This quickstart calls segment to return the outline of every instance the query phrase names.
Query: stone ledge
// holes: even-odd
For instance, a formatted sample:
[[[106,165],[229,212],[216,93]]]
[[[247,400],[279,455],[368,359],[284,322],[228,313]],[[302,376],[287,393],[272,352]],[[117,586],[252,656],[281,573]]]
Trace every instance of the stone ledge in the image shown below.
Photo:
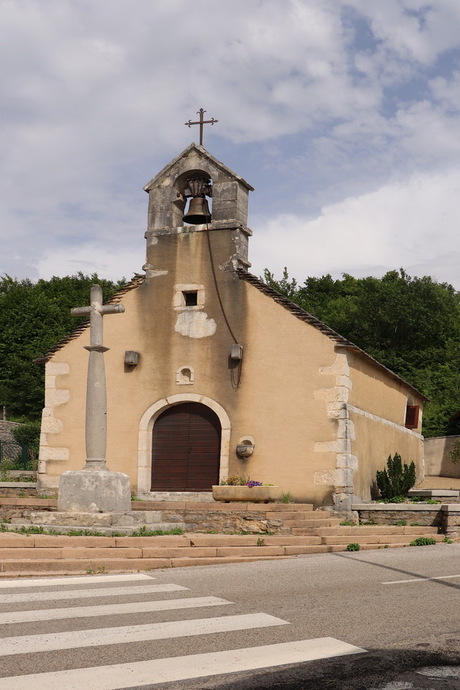
[[[440,510],[442,506],[441,502],[437,504],[415,503],[383,503],[379,504],[352,504],[352,511],[382,511],[419,512],[423,511],[436,512]]]

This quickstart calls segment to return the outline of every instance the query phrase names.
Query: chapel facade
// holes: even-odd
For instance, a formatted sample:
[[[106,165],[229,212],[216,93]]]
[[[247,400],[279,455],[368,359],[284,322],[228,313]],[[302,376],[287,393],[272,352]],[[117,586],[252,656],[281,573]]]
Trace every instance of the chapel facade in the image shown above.
[[[415,461],[418,479],[423,478],[423,439],[421,433],[423,396],[413,387],[329,327],[282,296],[249,272],[248,243],[252,233],[247,224],[250,184],[213,157],[203,146],[191,144],[144,187],[149,197],[145,271],[125,286],[111,301],[125,305],[124,314],[104,317],[105,364],[107,380],[107,462],[110,470],[128,473],[134,494],[210,492],[212,485],[235,474],[279,486],[297,501],[348,510],[354,502],[368,501],[377,470],[385,467],[387,456],[399,452],[405,462]],[[82,325],[46,355],[46,387],[40,450],[39,485],[43,491],[57,488],[63,471],[81,469],[85,461],[84,437],[88,326]]]

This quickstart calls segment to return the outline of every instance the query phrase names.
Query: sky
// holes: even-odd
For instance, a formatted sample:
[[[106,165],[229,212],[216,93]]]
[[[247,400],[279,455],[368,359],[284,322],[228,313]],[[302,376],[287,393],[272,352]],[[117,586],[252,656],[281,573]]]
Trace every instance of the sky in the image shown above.
[[[266,268],[280,278],[284,268],[301,283],[309,276],[378,275],[402,267],[412,276],[427,275],[460,288],[460,3],[456,0],[31,0],[0,0],[0,275],[33,279],[84,273],[117,280],[143,271],[148,196],[141,188],[192,141],[199,142],[197,129],[183,126],[201,107],[219,122],[206,128],[204,146],[210,153],[252,184],[248,225],[254,232],[250,245],[251,271],[260,276]]]

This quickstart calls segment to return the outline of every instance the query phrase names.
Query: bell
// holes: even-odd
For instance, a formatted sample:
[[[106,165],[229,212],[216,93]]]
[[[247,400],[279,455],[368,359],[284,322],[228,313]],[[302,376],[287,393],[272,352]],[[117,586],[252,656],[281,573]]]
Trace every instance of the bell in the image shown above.
[[[188,212],[183,216],[182,220],[187,223],[192,224],[203,224],[211,222],[211,215],[207,200],[203,197],[191,197]]]

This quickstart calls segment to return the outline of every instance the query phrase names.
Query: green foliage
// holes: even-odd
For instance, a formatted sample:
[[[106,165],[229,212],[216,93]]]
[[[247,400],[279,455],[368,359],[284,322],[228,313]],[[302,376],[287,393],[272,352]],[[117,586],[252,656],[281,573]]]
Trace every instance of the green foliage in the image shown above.
[[[293,502],[293,496],[290,491],[283,493],[279,502],[284,504],[288,504]]]
[[[121,287],[123,281],[116,283],[99,278],[96,273],[90,276],[79,274],[62,278],[54,277],[49,280],[38,280],[35,284],[27,279],[19,281],[7,275],[0,278],[0,405],[5,405],[9,412],[10,416],[20,421],[40,419],[44,394],[44,367],[33,362],[68,334],[83,320],[71,316],[70,311],[72,307],[83,306],[89,303],[90,288],[95,282],[101,285],[105,300]]]
[[[415,465],[413,461],[409,465],[403,464],[401,456],[397,453],[393,457],[389,456],[387,460],[387,468],[381,471],[377,471],[376,477],[376,481],[382,497],[385,499],[394,500],[398,498],[406,496],[409,490],[414,486],[416,480]]]
[[[397,526],[405,526],[407,525],[407,521],[405,520],[399,520],[394,524]]]
[[[346,550],[347,551],[359,551],[360,549],[360,544],[358,543],[351,543],[347,545]]]
[[[434,545],[438,542],[434,539],[429,537],[419,537],[411,542],[410,541],[410,546],[419,546],[430,545]]]
[[[350,520],[344,520],[339,524],[342,526],[356,526],[356,524],[354,521]]]
[[[16,442],[22,445],[26,445],[30,447],[38,446],[40,435],[40,422],[28,422],[12,428],[12,434]]]
[[[381,278],[355,278],[347,274],[335,281],[329,274],[318,278],[307,278],[302,286],[292,279],[285,268],[282,279],[278,280],[267,270],[264,275],[265,282],[314,315],[423,392],[431,400],[424,406],[423,431],[426,437],[460,433],[460,417],[453,417],[460,409],[460,294],[449,284],[437,282],[430,277],[412,278],[403,269],[388,272]]]

